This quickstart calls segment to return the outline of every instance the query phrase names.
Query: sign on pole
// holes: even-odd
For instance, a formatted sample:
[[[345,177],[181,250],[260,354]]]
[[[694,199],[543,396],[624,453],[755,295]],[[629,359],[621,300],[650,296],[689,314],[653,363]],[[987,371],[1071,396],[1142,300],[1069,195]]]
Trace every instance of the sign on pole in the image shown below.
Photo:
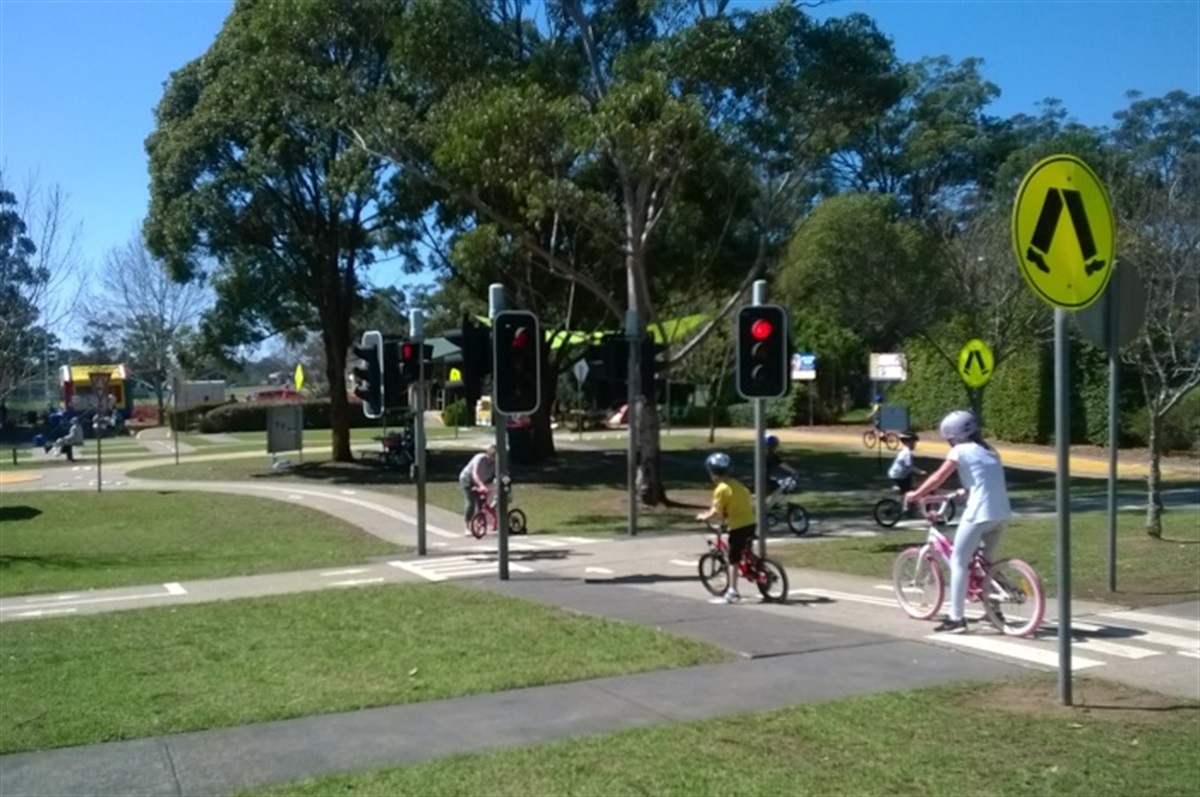
[[[899,353],[871,353],[869,357],[869,373],[871,381],[905,381],[907,377],[907,366],[906,355]]]
[[[973,339],[966,344],[959,353],[958,362],[958,371],[965,384],[972,388],[981,388],[990,380],[994,365],[994,358],[991,349],[981,339]]]
[[[1072,155],[1055,155],[1038,162],[1025,177],[1019,188],[1012,217],[1013,242],[1021,272],[1030,288],[1050,306],[1067,310],[1079,310],[1090,305],[1101,296],[1112,274],[1116,238],[1114,216],[1105,190],[1099,179],[1086,163]]]
[[[297,364],[293,377],[294,389],[298,392],[302,390],[305,377],[304,370],[301,364]]]
[[[809,353],[796,353],[792,355],[791,369],[792,371],[792,379],[798,381],[811,381],[816,379],[816,365],[817,359],[815,354]]]

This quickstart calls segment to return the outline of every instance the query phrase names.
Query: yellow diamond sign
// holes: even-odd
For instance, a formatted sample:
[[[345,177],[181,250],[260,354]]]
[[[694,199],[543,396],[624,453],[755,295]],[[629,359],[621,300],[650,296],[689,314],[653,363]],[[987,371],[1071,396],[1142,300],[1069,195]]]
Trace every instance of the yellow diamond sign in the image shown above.
[[[1012,224],[1013,243],[1019,267],[1028,285],[1042,300],[1055,307],[1067,310],[1080,310],[1090,305],[1103,294],[1113,271],[1116,237],[1114,217],[1105,189],[1096,175],[1086,163],[1072,155],[1054,155],[1037,163],[1022,181],[1013,207]]]
[[[301,364],[297,364],[293,377],[294,389],[298,392],[302,390],[304,382],[304,371]]]

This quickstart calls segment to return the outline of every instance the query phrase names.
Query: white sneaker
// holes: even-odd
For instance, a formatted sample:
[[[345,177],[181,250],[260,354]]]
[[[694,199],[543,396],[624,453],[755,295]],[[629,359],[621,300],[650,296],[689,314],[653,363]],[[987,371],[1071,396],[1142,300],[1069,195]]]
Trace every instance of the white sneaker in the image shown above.
[[[709,603],[716,604],[731,604],[739,602],[742,598],[738,592],[732,590],[728,590],[721,596],[716,598],[710,599]]]

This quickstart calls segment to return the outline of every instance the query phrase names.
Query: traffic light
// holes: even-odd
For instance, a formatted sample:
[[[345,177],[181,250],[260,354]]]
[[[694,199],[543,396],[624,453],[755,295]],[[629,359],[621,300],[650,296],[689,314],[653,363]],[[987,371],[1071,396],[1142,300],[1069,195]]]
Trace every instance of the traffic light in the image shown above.
[[[428,344],[420,344],[414,341],[404,341],[400,346],[400,355],[401,371],[406,381],[411,384],[417,382],[422,375],[421,370],[422,361],[428,362],[432,355],[433,347]]]
[[[353,347],[353,353],[360,361],[352,370],[355,381],[354,394],[361,400],[365,417],[378,418],[382,416],[384,388],[383,377],[383,364],[384,356],[382,335],[377,331],[365,331],[362,336],[360,345]]]
[[[790,386],[789,349],[789,325],[787,312],[778,305],[745,306],[739,311],[737,327],[737,390],[743,398],[774,398],[786,395]]]
[[[623,335],[608,335],[603,338],[600,345],[600,355],[603,361],[603,373],[608,386],[610,395],[619,399],[622,404],[627,400],[629,359],[629,342]],[[656,357],[667,348],[662,344],[657,343],[651,338],[647,337],[642,340],[639,365],[641,395],[651,401],[656,399],[658,386],[657,375],[662,365]]]
[[[542,340],[537,316],[528,311],[504,311],[497,314],[493,322],[493,374],[496,411],[506,414],[532,414],[540,406],[541,378],[540,372]]]
[[[395,339],[383,341],[383,390],[382,401],[384,410],[394,410],[408,406],[408,394],[406,381],[401,370],[400,354],[401,342]]]

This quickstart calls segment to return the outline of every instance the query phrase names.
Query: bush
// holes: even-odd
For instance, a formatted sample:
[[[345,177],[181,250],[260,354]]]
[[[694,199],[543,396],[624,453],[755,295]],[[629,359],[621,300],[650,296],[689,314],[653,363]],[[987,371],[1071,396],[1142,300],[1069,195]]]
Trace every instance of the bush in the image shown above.
[[[235,402],[221,405],[203,414],[199,421],[199,431],[204,433],[259,432],[266,430],[268,407],[300,404],[303,408],[303,426],[308,429],[326,429],[331,427],[331,401],[327,398],[307,401],[267,402]],[[382,420],[365,418],[359,406],[351,405],[349,415],[351,428],[368,428],[380,426]],[[411,413],[406,409],[388,412],[384,420],[390,426],[398,426],[406,422]]]
[[[202,427],[202,420],[206,414],[226,405],[223,401],[214,403],[203,403],[176,410],[174,406],[169,405],[166,409],[166,419],[171,428],[183,431],[205,431]]]
[[[707,428],[711,422],[713,408],[705,406],[690,405],[683,410],[681,414],[672,415],[672,427],[684,427]],[[729,408],[718,405],[715,409],[717,427],[730,425]]]
[[[470,426],[474,424],[474,413],[472,408],[468,408],[466,398],[460,398],[449,404],[444,408],[441,415],[443,423],[446,427],[452,428]]]
[[[1166,414],[1162,422],[1161,430],[1160,451],[1166,455],[1175,452],[1200,454],[1200,390],[1192,390]],[[1127,433],[1134,445],[1145,446],[1149,445],[1149,433],[1150,421],[1148,409],[1144,406],[1123,414],[1122,430]]]

